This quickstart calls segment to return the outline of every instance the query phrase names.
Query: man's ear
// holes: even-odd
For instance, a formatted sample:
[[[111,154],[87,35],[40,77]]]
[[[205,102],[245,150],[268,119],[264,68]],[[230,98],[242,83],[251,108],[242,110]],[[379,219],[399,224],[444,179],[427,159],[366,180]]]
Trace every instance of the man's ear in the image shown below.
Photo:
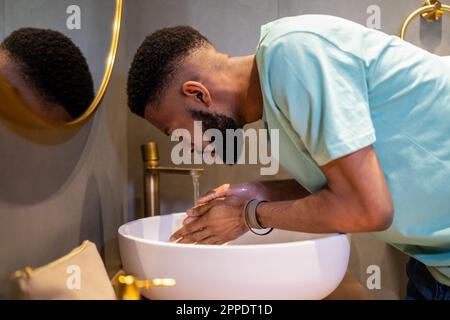
[[[206,107],[209,107],[212,103],[212,99],[209,91],[208,90],[202,83],[194,81],[186,81],[182,86],[182,93],[185,95],[194,99],[198,102],[202,104]]]

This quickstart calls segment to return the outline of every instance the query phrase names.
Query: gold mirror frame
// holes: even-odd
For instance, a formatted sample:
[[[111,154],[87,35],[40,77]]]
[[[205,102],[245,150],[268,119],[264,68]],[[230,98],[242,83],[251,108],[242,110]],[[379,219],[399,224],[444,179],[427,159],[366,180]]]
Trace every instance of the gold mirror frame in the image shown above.
[[[436,21],[440,20],[444,12],[450,12],[450,6],[442,4],[440,1],[434,0],[428,0],[422,7],[410,14],[403,24],[401,29],[400,36],[401,39],[405,39],[407,29],[412,21],[414,19],[418,16],[421,15],[422,18],[429,22]]]
[[[116,0],[116,5],[112,31],[112,37],[111,44],[105,66],[105,70],[101,84],[95,97],[86,111],[78,118],[70,122],[62,123],[47,119],[25,105],[17,94],[7,83],[4,79],[0,77],[0,97],[2,97],[2,101],[0,101],[0,116],[9,119],[15,124],[19,124],[28,128],[53,129],[69,129],[74,130],[83,126],[95,113],[104,96],[110,80],[114,65],[117,53],[120,35],[121,23],[122,16],[123,0]]]

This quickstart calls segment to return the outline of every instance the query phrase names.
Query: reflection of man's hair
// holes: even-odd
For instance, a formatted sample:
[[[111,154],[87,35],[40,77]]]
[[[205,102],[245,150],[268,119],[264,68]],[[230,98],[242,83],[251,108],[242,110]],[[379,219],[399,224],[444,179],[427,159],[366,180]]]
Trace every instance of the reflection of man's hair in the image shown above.
[[[80,50],[68,37],[57,31],[32,28],[22,28],[9,35],[0,45],[0,49],[6,51],[8,55],[19,67],[23,75],[38,91],[41,96],[48,101],[59,104],[75,119],[83,114],[94,98],[94,89],[92,77],[85,58]]]
[[[207,38],[191,27],[187,26],[176,26],[178,27],[166,28],[156,31],[148,36],[146,38],[137,51],[134,57],[129,73],[127,86],[128,100],[128,104],[131,111],[139,116],[144,117],[144,111],[147,104],[157,101],[169,85],[173,77],[183,60],[193,51],[210,43]]]

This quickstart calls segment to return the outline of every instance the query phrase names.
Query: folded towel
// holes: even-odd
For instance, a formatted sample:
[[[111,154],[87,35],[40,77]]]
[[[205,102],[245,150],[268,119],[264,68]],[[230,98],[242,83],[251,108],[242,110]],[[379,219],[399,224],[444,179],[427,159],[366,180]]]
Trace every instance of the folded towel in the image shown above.
[[[84,241],[82,245],[72,251],[67,255],[45,266],[35,269],[28,268],[15,272],[13,278],[16,284],[16,295],[18,299],[33,300],[115,300],[116,298],[113,287],[109,279],[104,265],[95,245],[89,241]]]

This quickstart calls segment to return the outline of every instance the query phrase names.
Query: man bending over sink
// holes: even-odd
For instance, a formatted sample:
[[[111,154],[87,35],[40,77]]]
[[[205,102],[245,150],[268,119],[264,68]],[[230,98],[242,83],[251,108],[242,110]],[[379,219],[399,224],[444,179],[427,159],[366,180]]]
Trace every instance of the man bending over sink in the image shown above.
[[[235,129],[262,119],[269,129],[279,129],[280,163],[296,180],[260,182],[221,186],[199,199],[201,205],[188,210],[184,226],[172,236],[182,243],[221,244],[234,239],[253,228],[275,228],[312,233],[334,233],[375,232],[378,237],[412,257],[408,265],[408,297],[414,299],[450,299],[450,74],[448,65],[441,58],[394,37],[337,17],[314,15],[306,15],[281,19],[264,25],[255,56],[231,57],[218,51],[207,39],[194,29],[184,26],[162,29],[148,36],[136,54],[129,75],[128,85],[129,105],[132,111],[169,135],[176,129],[183,128],[193,133],[193,120],[203,121],[203,129]]]

